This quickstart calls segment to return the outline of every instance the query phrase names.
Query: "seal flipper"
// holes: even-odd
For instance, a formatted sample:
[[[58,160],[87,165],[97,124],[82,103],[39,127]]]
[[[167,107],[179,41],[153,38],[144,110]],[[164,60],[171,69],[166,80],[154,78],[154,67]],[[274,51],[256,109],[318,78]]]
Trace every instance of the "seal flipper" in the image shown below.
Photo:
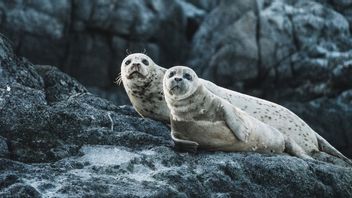
[[[285,152],[294,156],[296,156],[303,159],[308,159],[313,160],[313,158],[306,153],[302,147],[301,147],[293,140],[291,138],[285,137]]]
[[[180,151],[187,152],[196,153],[199,145],[197,142],[187,140],[183,140],[176,137],[173,131],[171,131],[171,136],[175,144],[175,148]]]
[[[251,123],[248,118],[247,120],[247,115],[240,115],[242,114],[246,114],[241,112],[242,111],[236,108],[226,102],[225,103],[222,107],[222,109],[224,113],[225,121],[228,126],[231,130],[237,139],[241,140],[239,141],[247,142],[249,137],[251,127]]]
[[[319,150],[326,153],[339,158],[343,160],[349,164],[352,165],[352,160],[349,159],[341,153],[336,149],[322,137],[318,134],[316,132],[316,136],[318,141]]]

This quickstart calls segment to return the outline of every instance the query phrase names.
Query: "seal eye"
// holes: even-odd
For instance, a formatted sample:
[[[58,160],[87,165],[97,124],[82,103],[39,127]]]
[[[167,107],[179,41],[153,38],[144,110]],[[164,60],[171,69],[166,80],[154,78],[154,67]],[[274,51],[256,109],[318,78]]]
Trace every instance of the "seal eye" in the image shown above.
[[[188,73],[185,73],[183,76],[184,78],[190,81],[192,80],[192,76]]]
[[[142,63],[147,66],[149,65],[149,61],[145,59],[144,60],[143,58]]]
[[[175,75],[175,71],[171,71],[173,72],[170,72],[168,77],[170,78],[174,76]]]
[[[131,60],[127,60],[125,63],[125,65],[129,65],[131,62]]]

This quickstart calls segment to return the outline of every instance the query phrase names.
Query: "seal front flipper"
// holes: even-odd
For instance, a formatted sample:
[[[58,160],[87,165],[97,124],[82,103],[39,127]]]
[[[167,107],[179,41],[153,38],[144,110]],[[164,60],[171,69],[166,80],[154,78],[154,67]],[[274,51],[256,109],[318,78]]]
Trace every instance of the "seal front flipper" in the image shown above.
[[[222,110],[224,114],[225,120],[226,123],[233,133],[237,139],[244,142],[248,142],[248,140],[251,128],[251,124],[250,120],[245,117],[247,116],[243,116],[241,110],[237,109],[237,108],[230,105],[225,102],[226,103],[222,105]]]
[[[175,144],[175,145],[176,150],[183,152],[187,152],[196,153],[199,145],[197,142],[187,140],[183,140],[176,137],[175,138],[175,134],[172,130],[171,135],[171,136]]]

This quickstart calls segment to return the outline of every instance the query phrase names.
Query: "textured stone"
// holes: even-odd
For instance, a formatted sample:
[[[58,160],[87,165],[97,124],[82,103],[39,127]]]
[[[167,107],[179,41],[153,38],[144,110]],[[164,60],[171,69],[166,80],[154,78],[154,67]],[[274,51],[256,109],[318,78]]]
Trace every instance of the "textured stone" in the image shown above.
[[[180,153],[173,148],[169,127],[159,122],[140,117],[131,106],[117,106],[88,92],[85,87],[78,82],[54,67],[45,65],[34,65],[24,59],[19,59],[12,54],[8,44],[1,39],[0,48],[5,53],[0,60],[1,81],[0,86],[0,138],[0,145],[6,143],[8,154],[0,159],[0,197],[7,197],[284,197],[310,197],[314,196],[325,197],[352,197],[352,168],[341,161],[330,161],[328,156],[317,156],[323,161],[311,160],[304,160],[288,155],[267,155],[255,153],[233,153],[200,151],[196,154]],[[327,119],[339,119],[342,114],[332,112],[345,105],[350,106],[351,92],[343,92],[338,100],[340,107],[325,108],[326,101],[314,103],[308,109],[332,111],[331,116],[325,112]],[[316,121],[313,114],[306,117]],[[350,128],[349,123],[345,123],[346,130]],[[5,150],[0,146],[0,152]]]
[[[12,40],[17,53],[30,59],[36,64],[49,64],[58,66],[64,71],[72,75],[85,85],[103,88],[112,87],[112,82],[115,76],[115,71],[119,72],[119,65],[126,53],[126,48],[133,52],[141,52],[152,47],[152,55],[156,54],[155,60],[169,66],[180,63],[180,60],[185,60],[188,52],[188,45],[205,14],[204,9],[182,0],[149,0],[145,1],[133,0],[97,0],[77,1],[79,0],[48,1],[38,0],[34,1],[6,0],[0,2],[0,22],[1,32],[8,36]],[[117,46],[115,38],[120,38],[123,42]]]
[[[6,140],[5,138],[4,140],[4,138],[0,136],[0,157],[7,157],[7,156],[9,153],[8,146]]]

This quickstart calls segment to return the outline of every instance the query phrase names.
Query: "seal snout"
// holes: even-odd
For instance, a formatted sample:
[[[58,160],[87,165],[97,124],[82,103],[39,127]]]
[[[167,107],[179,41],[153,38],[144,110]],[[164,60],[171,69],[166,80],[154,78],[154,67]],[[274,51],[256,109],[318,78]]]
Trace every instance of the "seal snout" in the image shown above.
[[[134,78],[135,77],[140,77],[142,78],[146,75],[143,75],[142,67],[141,63],[135,62],[136,63],[131,63],[130,68],[129,66],[127,78],[130,79]]]
[[[183,81],[182,80],[182,78],[178,77],[176,77],[173,79],[177,82]]]
[[[139,67],[142,65],[139,63],[132,63],[132,68]]]

